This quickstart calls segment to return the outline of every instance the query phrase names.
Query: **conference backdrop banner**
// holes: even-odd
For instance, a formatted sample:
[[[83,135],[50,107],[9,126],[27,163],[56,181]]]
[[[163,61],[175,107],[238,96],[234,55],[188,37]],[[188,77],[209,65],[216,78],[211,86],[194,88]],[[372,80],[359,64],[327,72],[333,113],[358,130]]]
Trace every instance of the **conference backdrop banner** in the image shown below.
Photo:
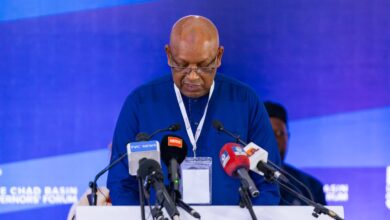
[[[179,17],[191,14],[203,15],[214,21],[220,32],[220,41],[225,51],[219,72],[238,79],[254,88],[262,100],[276,101],[285,105],[289,113],[290,142],[287,162],[312,174],[323,182],[327,200],[330,205],[341,205],[345,207],[346,219],[390,219],[390,132],[390,2],[386,0],[292,0],[253,0],[243,1],[221,0],[208,1],[204,0],[143,0],[2,0],[0,4],[0,219],[65,219],[70,208],[88,188],[88,183],[109,161],[111,140],[117,116],[125,98],[136,87],[156,77],[170,74],[163,46],[169,41],[170,28]],[[105,186],[106,175],[97,184]]]

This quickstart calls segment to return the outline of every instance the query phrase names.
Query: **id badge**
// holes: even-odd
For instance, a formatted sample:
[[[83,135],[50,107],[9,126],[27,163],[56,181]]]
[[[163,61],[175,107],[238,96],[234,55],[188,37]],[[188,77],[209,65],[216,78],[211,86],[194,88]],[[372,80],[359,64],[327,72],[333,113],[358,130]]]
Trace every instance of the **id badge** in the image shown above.
[[[182,193],[184,202],[190,204],[211,204],[212,194],[212,157],[204,157],[188,158],[188,157],[181,163],[182,175]]]

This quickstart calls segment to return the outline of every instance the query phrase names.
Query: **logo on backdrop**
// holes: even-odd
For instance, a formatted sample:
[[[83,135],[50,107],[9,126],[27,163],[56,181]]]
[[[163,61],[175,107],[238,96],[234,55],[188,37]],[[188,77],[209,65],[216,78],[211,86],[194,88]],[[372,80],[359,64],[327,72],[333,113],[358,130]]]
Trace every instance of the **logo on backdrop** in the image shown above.
[[[347,184],[324,184],[323,189],[325,193],[327,202],[347,202],[349,198],[349,185]]]
[[[46,186],[42,187],[38,186],[12,186],[8,187],[4,186],[0,186],[0,204],[6,205],[23,205],[32,204],[36,205],[41,204],[52,204],[50,205],[59,204],[71,204],[78,201],[78,191],[77,187],[63,186]]]

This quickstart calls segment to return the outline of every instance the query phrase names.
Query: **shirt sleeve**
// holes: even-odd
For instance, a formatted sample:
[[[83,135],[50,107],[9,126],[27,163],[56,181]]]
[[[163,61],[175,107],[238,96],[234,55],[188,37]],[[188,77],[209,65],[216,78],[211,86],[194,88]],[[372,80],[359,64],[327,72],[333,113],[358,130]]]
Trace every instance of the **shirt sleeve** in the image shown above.
[[[250,100],[251,105],[252,104],[251,108],[248,136],[248,142],[253,142],[261,147],[267,151],[268,151],[268,159],[280,167],[281,163],[280,155],[279,155],[276,141],[270,122],[268,115],[263,104],[257,96],[253,96]],[[280,195],[279,188],[278,184],[265,181],[264,177],[257,174],[251,173],[251,175],[258,188],[260,192],[259,196],[253,200],[253,203],[257,205],[278,205],[280,201]]]
[[[107,181],[107,186],[110,191],[110,196],[113,205],[134,205],[139,204],[139,198],[138,183],[136,177],[129,175],[127,156],[122,161],[109,170]],[[138,107],[136,103],[136,98],[135,94],[130,94],[126,100],[122,108],[116,124],[116,126],[113,138],[111,161],[112,162],[118,158],[123,154],[127,152],[126,146],[129,142],[134,140],[136,135],[138,132],[138,126],[139,122],[137,117]]]

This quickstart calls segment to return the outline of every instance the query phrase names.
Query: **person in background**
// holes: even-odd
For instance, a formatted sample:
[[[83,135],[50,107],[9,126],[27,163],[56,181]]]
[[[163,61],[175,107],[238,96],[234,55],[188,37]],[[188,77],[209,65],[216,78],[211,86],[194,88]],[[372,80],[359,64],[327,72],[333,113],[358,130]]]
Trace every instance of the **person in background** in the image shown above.
[[[313,196],[314,201],[321,204],[326,205],[325,195],[324,195],[322,183],[314,177],[286,163],[285,164],[285,159],[288,147],[288,143],[290,135],[288,128],[288,118],[286,109],[281,105],[277,103],[269,101],[265,101],[264,104],[270,118],[271,123],[278,145],[280,155],[282,162],[282,168],[294,177],[300,181],[307,186]],[[292,195],[288,192],[282,189],[281,190],[281,205],[308,205]],[[295,181],[290,179],[291,183],[302,192],[305,197],[310,198],[310,196],[305,188],[300,185]]]

